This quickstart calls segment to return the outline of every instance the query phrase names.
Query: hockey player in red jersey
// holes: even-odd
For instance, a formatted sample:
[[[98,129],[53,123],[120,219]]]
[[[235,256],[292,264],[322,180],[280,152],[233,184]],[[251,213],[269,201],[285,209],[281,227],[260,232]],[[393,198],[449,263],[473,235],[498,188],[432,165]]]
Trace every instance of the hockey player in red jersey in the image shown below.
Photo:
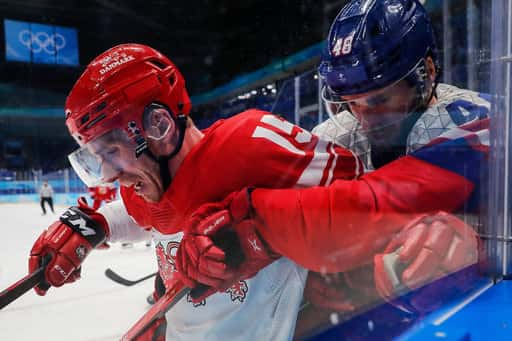
[[[112,184],[105,184],[107,185],[102,185],[91,187],[89,189],[89,193],[93,202],[93,209],[96,210],[100,207],[103,201],[107,203],[114,201],[116,197],[117,193],[117,188]]]
[[[194,211],[203,204],[220,200],[228,194],[248,186],[272,188],[287,188],[331,185],[335,179],[345,179],[345,190],[339,192],[339,202],[348,202],[347,209],[358,219],[376,204],[372,192],[376,193],[379,204],[391,213],[384,218],[386,227],[377,232],[383,221],[378,219],[364,229],[368,233],[362,238],[353,233],[346,239],[356,250],[347,250],[347,257],[369,257],[374,248],[366,245],[377,235],[382,236],[379,242],[385,244],[391,236],[388,232],[395,231],[420,212],[431,212],[442,208],[452,210],[460,206],[474,187],[467,178],[410,156],[355,182],[363,172],[362,162],[351,152],[332,143],[321,140],[314,135],[267,112],[250,110],[215,124],[204,132],[197,129],[188,115],[191,104],[184,86],[184,80],[177,68],[165,56],[145,45],[125,44],[110,49],[93,60],[70,92],[66,102],[66,124],[80,147],[68,157],[74,168],[88,186],[118,180],[121,186],[121,200],[108,204],[96,211],[81,201],[79,206],[71,208],[37,239],[31,251],[28,268],[33,272],[46,261],[45,282],[36,287],[36,293],[44,295],[50,286],[59,286],[80,278],[81,264],[90,251],[105,240],[114,241],[147,239],[147,230],[153,229],[155,243],[163,258],[161,273],[167,288],[179,279],[176,271],[177,253],[182,237],[181,227]],[[169,338],[194,338],[223,337],[229,339],[289,339],[292,333],[306,278],[306,270],[286,258],[274,254],[264,261],[269,265],[253,277],[237,281],[223,292],[198,300],[190,297],[180,302],[167,314]],[[421,173],[401,165],[403,161],[423,169]],[[252,240],[253,251],[262,250],[263,246]],[[257,313],[262,323],[255,324],[253,318]],[[446,196],[458,190],[460,196]],[[392,185],[396,192],[385,193]],[[400,206],[395,204],[399,194]]]
[[[367,187],[355,187],[353,182],[337,181],[327,188],[314,188],[302,190],[277,190],[251,189],[229,196],[224,202],[202,206],[185,227],[186,234],[181,247],[178,266],[190,287],[200,281],[222,290],[231,281],[249,276],[267,263],[257,261],[261,254],[253,259],[249,242],[255,238],[268,247],[269,256],[276,253],[289,257],[305,267],[320,272],[359,271],[367,263],[371,272],[375,271],[376,287],[383,296],[392,297],[397,289],[413,288],[476,262],[476,235],[468,225],[445,213],[419,219],[407,225],[402,233],[386,247],[389,240],[381,238],[387,228],[405,225],[396,214],[410,197],[403,191],[452,181],[441,177],[433,182],[416,179],[410,182],[398,174],[405,170],[424,171],[411,155],[472,178],[467,184],[472,187],[480,182],[480,165],[488,148],[488,122],[489,102],[477,93],[442,84],[437,87],[439,67],[431,23],[423,7],[415,0],[386,0],[372,3],[353,1],[343,8],[331,27],[326,50],[318,71],[326,83],[322,95],[332,118],[313,130],[321,137],[347,147],[361,158],[367,171],[379,170],[360,177]],[[214,231],[222,231],[223,227],[232,228],[239,234],[246,261],[239,269],[232,269],[225,263],[228,256],[218,249],[210,237]],[[322,276],[312,276],[312,298],[324,306],[353,308],[349,301],[344,302],[342,292],[327,299],[322,291],[331,289],[315,280]],[[409,266],[397,275],[384,260],[391,256]],[[394,186],[384,186],[382,180],[388,176],[397,178]],[[426,153],[422,146],[441,142],[432,153]],[[441,209],[452,212],[460,208],[447,205]],[[469,147],[468,152],[454,151],[462,145]],[[477,161],[464,171],[469,158]],[[223,221],[213,229],[209,227],[212,221]],[[392,168],[398,158],[402,168]],[[420,189],[414,201],[422,201]],[[383,252],[375,257],[375,266],[373,270],[373,254]],[[447,193],[442,201],[454,196]],[[362,283],[358,282],[351,285],[359,288]],[[334,296],[343,298],[340,303],[335,300]],[[367,226],[379,226],[378,230],[372,229]],[[352,236],[359,237],[355,245]],[[377,32],[370,37],[367,32]],[[479,194],[475,189],[473,199]]]
[[[145,45],[127,44],[115,47],[99,56],[89,65],[72,90],[66,101],[66,122],[71,133],[81,147],[69,156],[70,162],[87,185],[94,186],[100,183],[118,180],[121,186],[121,201],[110,203],[95,211],[83,202],[72,208],[39,237],[32,250],[29,262],[30,271],[35,271],[46,259],[51,258],[45,272],[46,282],[36,287],[36,292],[43,295],[50,286],[59,286],[79,278],[82,262],[90,251],[105,240],[115,241],[146,239],[151,228],[159,257],[160,273],[168,288],[177,280],[175,262],[176,251],[181,239],[181,223],[202,203],[219,200],[232,191],[248,186],[280,187],[326,185],[332,182],[333,177],[351,179],[357,178],[362,170],[360,162],[352,153],[331,143],[325,143],[310,133],[266,112],[250,110],[230,119],[216,123],[205,132],[199,131],[188,116],[191,105],[180,72],[166,57]],[[226,292],[198,302],[189,299],[181,301],[167,314],[169,338],[198,339],[219,335],[232,339],[246,339],[258,336],[264,339],[289,339],[296,321],[288,316],[296,316],[302,295],[306,271],[284,257],[271,265],[262,274],[235,284]],[[253,324],[252,317],[257,308],[262,319],[281,321],[272,327]],[[272,289],[268,291],[268,278],[272,278]]]

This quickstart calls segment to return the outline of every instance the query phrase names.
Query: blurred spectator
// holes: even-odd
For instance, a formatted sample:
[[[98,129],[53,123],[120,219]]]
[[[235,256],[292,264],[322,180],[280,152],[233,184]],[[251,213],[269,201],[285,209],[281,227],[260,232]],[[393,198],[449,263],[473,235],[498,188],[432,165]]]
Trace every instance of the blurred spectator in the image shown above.
[[[47,202],[48,203],[53,214],[54,213],[53,202],[53,196],[54,192],[52,186],[47,182],[49,181],[44,181],[41,187],[39,192],[40,196],[40,204],[43,212],[42,215],[46,215],[45,202]]]

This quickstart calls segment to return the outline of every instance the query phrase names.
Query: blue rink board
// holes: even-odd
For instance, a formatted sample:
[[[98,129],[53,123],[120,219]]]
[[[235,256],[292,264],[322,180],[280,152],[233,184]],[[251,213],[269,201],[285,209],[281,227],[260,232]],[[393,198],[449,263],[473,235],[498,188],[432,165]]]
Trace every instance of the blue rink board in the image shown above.
[[[421,324],[412,328],[406,333],[403,334],[398,340],[512,340],[512,280],[501,281],[494,285],[484,285],[479,292],[473,294],[474,300],[467,302],[470,298],[456,305],[448,307],[432,314]],[[450,315],[450,310],[455,313]],[[460,310],[455,310],[460,307]]]
[[[411,325],[395,328],[395,333],[390,333],[390,331],[377,328],[371,332],[360,327],[373,317],[389,313],[389,306],[384,305],[335,327],[329,329],[307,340],[425,340],[512,340],[512,281],[501,281],[494,285],[489,279],[482,279],[470,294],[443,307]],[[397,334],[397,329],[403,330]],[[396,324],[400,324],[399,319]]]

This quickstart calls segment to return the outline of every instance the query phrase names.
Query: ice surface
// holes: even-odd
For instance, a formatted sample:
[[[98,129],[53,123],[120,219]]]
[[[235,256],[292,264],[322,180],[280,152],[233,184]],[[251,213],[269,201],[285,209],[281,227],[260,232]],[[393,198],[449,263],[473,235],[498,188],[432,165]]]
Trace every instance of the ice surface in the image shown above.
[[[0,311],[0,340],[53,340],[96,341],[117,340],[136,322],[149,307],[145,297],[153,291],[153,278],[131,287],[124,287],[105,277],[104,272],[107,267],[130,279],[136,279],[155,271],[157,267],[153,247],[147,247],[142,243],[136,243],[133,248],[124,249],[115,244],[108,250],[95,250],[85,261],[82,271],[82,279],[72,284],[67,284],[59,288],[51,288],[45,297],[38,296],[32,290]],[[0,204],[0,291],[26,275],[29,250],[40,232],[57,219],[65,207],[56,207],[56,214],[50,213],[41,217],[41,209],[35,202],[25,204]]]

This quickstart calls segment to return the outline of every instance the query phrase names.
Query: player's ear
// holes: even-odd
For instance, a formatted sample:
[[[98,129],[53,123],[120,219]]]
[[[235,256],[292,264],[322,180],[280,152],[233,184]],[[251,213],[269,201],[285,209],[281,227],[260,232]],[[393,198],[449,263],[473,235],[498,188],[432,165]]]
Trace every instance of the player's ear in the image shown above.
[[[435,64],[431,56],[427,56],[425,59],[425,65],[427,76],[429,81],[434,82],[437,76],[437,72]]]
[[[151,106],[144,112],[143,123],[144,132],[150,147],[156,155],[162,155],[167,153],[166,150],[172,147],[172,142],[175,140],[174,135],[178,134],[176,123],[167,109],[161,106],[155,105],[156,106]]]

